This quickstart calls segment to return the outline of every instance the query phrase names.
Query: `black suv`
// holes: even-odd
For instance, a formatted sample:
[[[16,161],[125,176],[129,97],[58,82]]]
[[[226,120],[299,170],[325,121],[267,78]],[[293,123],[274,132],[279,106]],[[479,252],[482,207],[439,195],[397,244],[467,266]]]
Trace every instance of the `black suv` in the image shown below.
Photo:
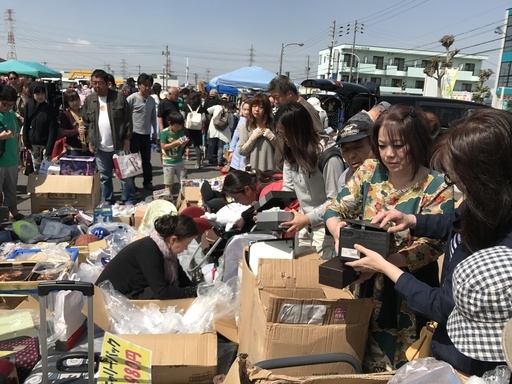
[[[308,88],[314,88],[326,91],[335,92],[337,97],[340,101],[341,111],[339,111],[338,128],[347,120],[356,113],[363,109],[368,110],[374,105],[382,101],[386,101],[392,104],[404,104],[413,106],[423,110],[433,112],[439,119],[442,127],[442,131],[448,129],[450,123],[455,120],[462,118],[473,111],[480,108],[489,108],[486,105],[473,102],[416,95],[390,94],[380,94],[379,88],[376,84],[372,83],[357,84],[333,81],[326,79],[307,79],[302,82],[301,85]],[[314,95],[316,97],[323,95]]]

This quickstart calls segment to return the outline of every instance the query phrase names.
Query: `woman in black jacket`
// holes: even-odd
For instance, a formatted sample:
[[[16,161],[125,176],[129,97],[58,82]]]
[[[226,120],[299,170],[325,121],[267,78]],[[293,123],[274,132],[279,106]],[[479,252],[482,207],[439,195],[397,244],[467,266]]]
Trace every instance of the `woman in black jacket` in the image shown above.
[[[177,299],[197,296],[197,290],[180,265],[176,255],[186,250],[191,242],[199,233],[194,219],[188,216],[167,214],[155,220],[155,228],[149,236],[135,241],[124,248],[109,262],[95,283],[97,285],[109,279],[115,289],[130,299]]]
[[[49,104],[46,100],[46,89],[44,83],[40,82],[32,82],[29,89],[30,97],[26,104],[25,111],[23,134],[23,140],[24,144],[31,152],[35,172],[38,173],[41,163],[43,159],[50,159],[57,136],[58,131],[57,114],[56,108]]]

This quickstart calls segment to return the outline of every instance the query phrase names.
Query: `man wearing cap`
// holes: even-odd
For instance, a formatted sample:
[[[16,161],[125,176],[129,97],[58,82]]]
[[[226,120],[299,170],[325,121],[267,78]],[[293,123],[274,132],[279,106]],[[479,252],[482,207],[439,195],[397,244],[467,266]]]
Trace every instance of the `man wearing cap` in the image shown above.
[[[366,159],[373,157],[369,138],[370,130],[374,122],[382,112],[389,108],[390,104],[386,102],[380,102],[368,111],[362,110],[350,118],[339,132],[337,142],[340,147],[344,161],[348,164],[348,168],[343,172],[338,181],[338,189],[342,189],[358,167],[361,166]]]
[[[372,124],[366,120],[354,120],[350,119],[343,127],[340,131],[337,142],[340,146],[343,158],[348,166],[338,180],[338,190],[341,190],[352,176],[359,166],[361,166],[366,159],[373,157],[369,136]]]
[[[176,87],[169,87],[168,90],[167,97],[161,100],[158,106],[158,123],[161,130],[165,130],[166,126],[167,119],[171,112],[176,112],[181,113],[178,101],[179,95],[179,89]]]

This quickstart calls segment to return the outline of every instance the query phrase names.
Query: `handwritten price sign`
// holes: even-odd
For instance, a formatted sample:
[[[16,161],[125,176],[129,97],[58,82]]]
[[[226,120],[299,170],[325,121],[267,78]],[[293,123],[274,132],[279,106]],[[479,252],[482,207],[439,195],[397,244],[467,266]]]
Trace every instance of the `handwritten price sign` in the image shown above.
[[[131,343],[115,335],[106,332],[103,342],[101,355],[102,359],[99,369],[99,376],[98,383],[151,383],[151,350],[146,349]]]

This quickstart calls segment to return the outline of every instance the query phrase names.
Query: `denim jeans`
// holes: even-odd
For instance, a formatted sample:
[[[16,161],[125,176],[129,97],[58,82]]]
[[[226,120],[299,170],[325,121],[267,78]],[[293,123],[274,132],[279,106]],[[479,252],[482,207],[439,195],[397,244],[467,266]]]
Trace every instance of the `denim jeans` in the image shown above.
[[[114,197],[113,184],[112,179],[113,175],[112,171],[114,167],[113,161],[113,157],[116,152],[106,152],[99,150],[95,154],[95,159],[98,170],[100,173],[100,185],[102,202],[108,202],[114,205],[116,201]],[[133,176],[132,178],[120,179],[122,190],[122,200],[128,203],[136,204],[136,190]]]
[[[221,140],[218,138],[210,138],[209,141],[208,153],[208,157],[209,161],[214,162],[216,161],[218,164],[223,163],[224,159],[223,158],[224,147],[225,143]]]

